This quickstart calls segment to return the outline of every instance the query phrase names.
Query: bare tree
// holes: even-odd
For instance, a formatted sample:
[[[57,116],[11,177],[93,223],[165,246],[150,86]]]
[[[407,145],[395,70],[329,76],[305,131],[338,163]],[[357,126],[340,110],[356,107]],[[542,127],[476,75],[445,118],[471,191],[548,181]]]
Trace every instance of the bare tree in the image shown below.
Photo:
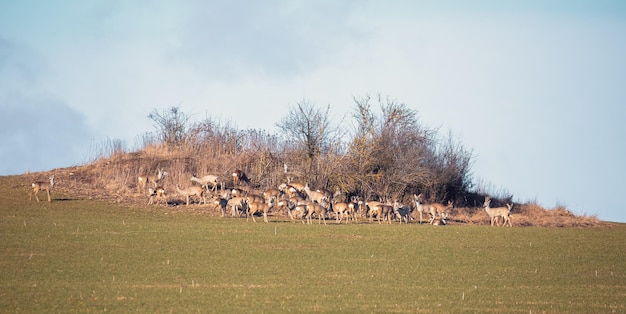
[[[450,136],[441,140],[437,135],[437,130],[425,126],[419,121],[417,111],[401,103],[378,94],[377,100],[380,112],[373,111],[370,96],[354,99],[356,105],[353,117],[355,122],[353,137],[349,144],[348,157],[349,163],[342,171],[347,184],[353,192],[360,193],[367,197],[391,198],[400,199],[411,193],[423,193],[433,200],[458,199],[471,187],[470,174],[472,155]]]
[[[159,111],[155,109],[147,116],[156,123],[155,128],[157,129],[160,140],[168,146],[177,146],[183,143],[187,134],[187,131],[189,116],[181,111],[179,107],[173,106],[167,110]]]
[[[302,100],[290,108],[286,116],[276,124],[289,142],[293,142],[303,152],[306,157],[308,165],[307,175],[311,175],[314,171],[315,161],[319,159],[322,153],[326,152],[334,145],[336,130],[331,124],[330,113],[330,105],[324,111],[305,100]]]

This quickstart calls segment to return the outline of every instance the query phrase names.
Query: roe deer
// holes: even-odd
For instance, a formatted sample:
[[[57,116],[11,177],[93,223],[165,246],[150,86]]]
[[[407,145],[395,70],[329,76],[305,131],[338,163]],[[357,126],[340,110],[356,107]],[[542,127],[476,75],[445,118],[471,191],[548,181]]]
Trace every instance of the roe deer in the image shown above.
[[[202,187],[207,189],[208,191],[209,189],[209,183],[211,186],[211,191],[215,191],[217,188],[218,184],[220,184],[219,179],[219,177],[215,175],[206,175],[200,178],[199,178],[192,174],[191,181],[194,182],[200,183]],[[223,190],[223,186],[222,184],[222,188]]]
[[[148,205],[154,204],[155,197],[157,201],[156,204],[160,204],[159,203],[160,200],[164,200],[166,205],[167,205],[167,200],[165,194],[166,193],[165,189],[161,186],[157,186],[155,189],[149,188],[148,190],[150,195],[148,203]]]
[[[511,228],[512,224],[510,215],[513,205],[509,204],[506,204],[507,207],[490,208],[490,204],[491,200],[487,195],[485,198],[484,207],[491,220],[491,226],[494,226],[495,222],[497,225],[497,218],[501,216],[504,220],[503,226],[506,226],[507,222]]]
[[[53,175],[49,177],[49,182],[41,181],[37,181],[32,183],[32,187],[33,189],[30,194],[28,199],[32,201],[32,195],[34,194],[36,198],[36,199],[39,203],[38,195],[37,195],[39,191],[44,190],[47,192],[48,200],[48,202],[51,202],[51,197],[50,193],[53,188],[55,183],[54,180],[54,175]]]
[[[273,199],[267,202],[247,202],[248,209],[246,217],[246,221],[248,221],[248,219],[251,215],[255,223],[256,221],[253,214],[258,213],[262,213],[264,220],[265,223],[268,223],[267,213],[274,207],[274,201]]]
[[[167,172],[162,169],[158,169],[157,175],[142,175],[137,178],[138,182],[137,187],[139,193],[140,191],[146,187],[148,183],[152,183],[156,189],[157,183],[164,178],[167,174]]]
[[[432,217],[431,220],[430,224],[433,225],[437,226],[442,225],[446,225],[447,223],[448,214],[444,212],[439,218],[436,218]]]
[[[448,217],[448,213],[446,211],[451,208],[453,208],[453,202],[448,200],[448,204],[444,206],[443,204],[437,203],[433,203],[429,205],[434,208],[436,212],[436,216],[431,218],[431,225],[437,216],[441,219],[445,213],[445,219],[449,218]]]
[[[431,218],[435,217],[436,213],[436,208],[432,206],[429,204],[422,204],[422,194],[416,195],[414,194],[413,196],[416,209],[419,213],[420,217],[420,225],[423,221],[423,213],[425,212],[431,215]]]
[[[235,186],[239,186],[240,183],[243,182],[250,184],[250,179],[249,179],[244,171],[237,169],[232,173],[233,181],[233,185]]]
[[[198,196],[200,199],[200,203],[202,204],[206,204],[206,200],[204,195],[204,191],[203,187],[191,186],[185,189],[180,189],[180,185],[176,185],[176,191],[181,195],[186,197],[186,205],[189,205],[190,200],[190,196]]]

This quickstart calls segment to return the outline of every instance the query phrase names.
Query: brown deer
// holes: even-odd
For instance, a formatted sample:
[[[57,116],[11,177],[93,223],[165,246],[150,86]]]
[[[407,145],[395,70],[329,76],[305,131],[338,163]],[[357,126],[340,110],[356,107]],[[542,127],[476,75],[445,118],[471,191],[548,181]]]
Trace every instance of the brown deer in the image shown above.
[[[239,184],[243,182],[247,184],[250,184],[250,179],[249,179],[244,171],[237,169],[232,173],[233,181],[233,185],[235,186],[239,186]]]
[[[167,172],[162,169],[159,169],[156,175],[142,175],[137,178],[138,182],[137,187],[139,192],[146,187],[148,183],[152,183],[156,189],[158,183],[167,175]]]
[[[494,226],[494,223],[497,224],[497,218],[501,216],[504,220],[503,227],[508,223],[509,227],[512,227],[512,224],[510,215],[513,205],[509,204],[506,204],[507,207],[490,208],[490,204],[491,200],[487,195],[485,198],[484,207],[491,220],[491,226]]]
[[[32,201],[32,195],[34,194],[36,198],[36,199],[39,203],[38,195],[37,195],[39,191],[44,190],[47,192],[48,200],[48,202],[51,202],[51,197],[50,193],[53,188],[55,183],[54,180],[54,175],[53,175],[49,177],[49,181],[48,182],[44,181],[37,181],[32,183],[32,187],[33,189],[30,194],[28,199]]]
[[[156,204],[154,203],[155,198],[157,200],[156,205],[157,203],[158,205],[160,200],[163,200],[167,206],[167,200],[165,194],[166,193],[165,189],[161,186],[157,186],[155,189],[149,188],[148,190],[150,195],[148,203],[148,205]]]

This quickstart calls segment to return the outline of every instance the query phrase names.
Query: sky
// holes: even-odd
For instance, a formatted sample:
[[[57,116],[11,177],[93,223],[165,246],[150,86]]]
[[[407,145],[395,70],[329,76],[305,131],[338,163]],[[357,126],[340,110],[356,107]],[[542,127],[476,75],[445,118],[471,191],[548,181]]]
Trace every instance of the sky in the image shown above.
[[[475,155],[472,172],[477,182],[510,192],[518,202],[534,201],[548,208],[564,205],[576,214],[595,215],[602,220],[626,222],[626,211],[620,199],[626,168],[622,159],[626,150],[626,1],[589,0],[461,1],[339,1],[309,0],[228,1],[84,0],[68,1],[0,0],[0,175],[20,174],[88,163],[103,142],[118,139],[133,148],[141,135],[155,129],[148,113],[176,106],[197,121],[209,117],[233,122],[241,129],[254,128],[277,133],[276,124],[293,104],[305,99],[323,108],[329,105],[336,118],[348,115],[354,108],[353,98],[381,94],[418,110],[420,121],[445,133],[449,132]]]

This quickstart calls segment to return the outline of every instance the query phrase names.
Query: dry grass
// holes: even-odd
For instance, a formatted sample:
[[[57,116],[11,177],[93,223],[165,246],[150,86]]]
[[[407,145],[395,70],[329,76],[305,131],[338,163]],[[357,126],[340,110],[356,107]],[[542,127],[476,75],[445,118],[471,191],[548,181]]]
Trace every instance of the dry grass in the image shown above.
[[[531,226],[554,227],[611,227],[613,224],[599,220],[596,216],[578,216],[563,207],[559,207],[555,209],[546,209],[534,203],[528,203],[526,204],[516,204],[511,213],[511,218],[514,226]],[[452,219],[451,224],[468,224],[475,225],[490,224],[490,219],[486,212],[483,208],[454,208],[449,212]],[[500,218],[500,224],[503,222]]]
[[[175,206],[182,204],[182,197],[176,195],[175,187],[178,183],[183,187],[191,185],[190,176],[195,173],[200,175],[211,174],[220,176],[228,188],[233,186],[231,172],[239,168],[248,169],[248,174],[256,184],[257,192],[269,187],[276,187],[286,179],[279,171],[266,169],[277,165],[272,165],[271,156],[264,159],[256,152],[243,153],[235,157],[231,155],[216,156],[210,159],[203,158],[196,152],[191,149],[168,149],[158,146],[148,145],[140,152],[126,153],[116,153],[107,158],[101,158],[90,164],[54,170],[47,173],[25,174],[25,185],[54,173],[57,182],[56,189],[73,198],[104,200],[127,206],[145,206],[148,200],[147,191],[137,191],[137,176],[145,174],[155,174],[161,167],[169,173],[161,184],[166,188],[169,208],[173,211],[192,211],[210,214],[218,214],[218,211],[210,206]],[[574,227],[582,228],[593,227],[607,227],[612,225],[593,216],[577,216],[563,207],[547,209],[533,203],[515,204],[512,213],[513,226]],[[449,210],[451,224],[482,225],[489,224],[489,218],[483,208],[462,207]],[[264,170],[262,164],[266,165]]]

